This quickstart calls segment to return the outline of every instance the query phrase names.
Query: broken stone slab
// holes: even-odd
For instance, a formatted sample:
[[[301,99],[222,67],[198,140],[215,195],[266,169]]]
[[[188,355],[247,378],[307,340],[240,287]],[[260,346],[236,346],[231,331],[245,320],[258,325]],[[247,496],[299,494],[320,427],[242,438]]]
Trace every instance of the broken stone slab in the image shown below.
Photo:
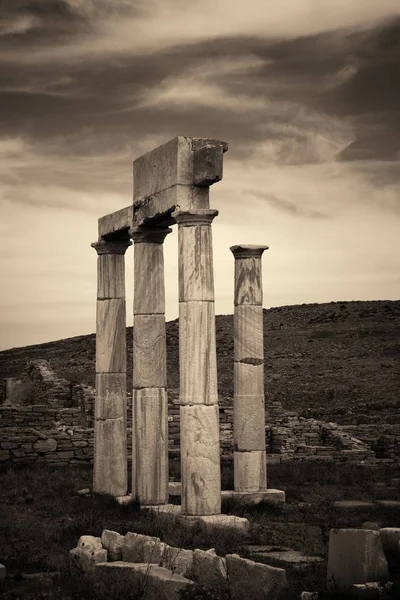
[[[351,586],[349,591],[351,595],[354,600],[379,600],[382,596],[382,586],[379,585],[379,582],[370,582],[365,584],[355,584]]]
[[[115,499],[118,504],[122,505],[126,505],[130,503],[133,499],[132,495],[130,494],[126,495],[120,496],[117,496]]]
[[[219,591],[227,590],[227,576],[226,559],[217,555],[214,549],[210,549],[206,551],[195,549],[193,553],[193,579],[198,583],[202,585],[214,588]]]
[[[291,570],[294,571],[302,571],[307,570],[310,566],[314,567],[318,565],[324,565],[325,561],[322,557],[314,556],[306,556],[300,552],[286,547],[278,548],[275,546],[259,546],[250,544],[245,546],[252,560],[273,566]]]
[[[88,535],[84,535],[79,538],[77,545],[77,547],[84,547],[89,549],[89,550],[93,549],[100,550],[103,548],[101,538],[99,537]]]
[[[153,505],[142,506],[140,510],[146,511],[150,511],[158,513],[164,513],[171,516],[177,516],[181,514],[181,506],[173,504],[165,504],[163,505]]]
[[[231,515],[219,514],[217,515],[194,516],[182,515],[178,515],[177,519],[179,523],[190,526],[200,523],[205,525],[207,530],[211,533],[214,528],[230,529],[234,529],[243,533],[247,533],[250,527],[248,519]]]
[[[107,550],[109,560],[114,561],[120,561],[122,558],[122,547],[126,538],[117,532],[105,529],[102,534],[101,539],[102,546]]]
[[[172,496],[180,496],[181,494],[181,482],[169,482],[168,489],[169,487],[169,495]]]
[[[345,529],[335,530],[331,529],[329,537],[329,544],[327,578],[327,589],[332,590],[343,590],[354,584],[362,584],[379,580],[384,580],[388,578],[388,565],[383,550],[379,532],[365,529]]]
[[[77,491],[77,493],[78,495],[83,496],[89,495],[91,492],[90,488],[84,488]]]
[[[232,600],[243,600],[243,598],[250,598],[253,600],[273,600],[278,599],[282,592],[288,588],[285,570],[245,559],[236,554],[227,554],[226,558],[229,586]]]
[[[333,503],[333,507],[338,509],[351,510],[362,509],[375,508],[376,506],[374,502],[357,500],[342,500],[340,501],[336,501]]]
[[[376,504],[385,508],[389,508],[399,509],[400,507],[400,501],[398,500],[376,500]]]
[[[261,504],[277,506],[283,506],[285,503],[285,492],[281,490],[271,489],[259,492],[239,492],[228,490],[221,491],[221,499],[230,498],[236,498],[241,504],[248,505],[256,505]]]
[[[146,542],[151,541],[156,542],[160,542],[160,539],[155,537],[151,536],[144,535],[132,532],[128,532],[124,537],[124,541],[122,545],[122,560],[125,562],[144,563],[144,546]]]
[[[162,567],[145,563],[135,563],[120,561],[109,563],[100,563],[96,565],[95,575],[102,578],[107,585],[108,576],[112,573],[120,573],[132,583],[132,593],[143,600],[175,600],[179,600],[180,596],[180,592],[188,586],[193,585],[193,581],[189,580],[182,576]]]
[[[162,566],[162,562],[166,548],[167,548],[167,544],[160,541],[146,540],[143,546],[143,561],[150,564],[154,564]]]
[[[400,563],[400,528],[390,527],[385,528],[381,528],[379,531],[384,552],[388,563],[389,569],[391,572],[397,568],[398,570]]]
[[[89,546],[81,546],[70,550],[69,555],[71,571],[79,574],[92,572],[96,564],[107,561],[107,550],[96,548]]]
[[[184,549],[182,548],[172,547],[167,545],[163,554],[161,565],[166,568],[175,573],[177,573],[186,577],[191,577],[193,568],[193,550]]]

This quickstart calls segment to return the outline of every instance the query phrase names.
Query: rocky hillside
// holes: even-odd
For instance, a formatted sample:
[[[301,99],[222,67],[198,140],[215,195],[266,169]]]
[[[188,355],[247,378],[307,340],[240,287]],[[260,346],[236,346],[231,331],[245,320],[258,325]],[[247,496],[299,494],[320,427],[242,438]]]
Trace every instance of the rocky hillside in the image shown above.
[[[266,358],[265,370],[267,399],[281,401],[284,407],[318,417],[344,423],[383,421],[400,421],[400,301],[360,301],[278,307],[264,311],[265,354]],[[20,375],[27,360],[41,358],[48,360],[59,375],[73,381],[94,384],[95,346],[95,334],[0,352],[0,378]],[[233,395],[233,315],[219,315],[217,319],[217,345],[220,395]],[[179,387],[178,334],[178,320],[167,323],[168,375],[170,388]],[[132,328],[127,328],[128,356],[128,374],[132,355]]]

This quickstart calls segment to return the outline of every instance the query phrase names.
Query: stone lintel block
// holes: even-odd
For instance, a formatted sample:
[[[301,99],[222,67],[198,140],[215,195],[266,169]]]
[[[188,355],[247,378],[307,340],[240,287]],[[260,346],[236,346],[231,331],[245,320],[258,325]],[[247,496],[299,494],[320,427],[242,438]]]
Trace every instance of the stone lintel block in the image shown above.
[[[249,451],[256,450],[265,451],[265,418],[264,395],[242,396],[235,394],[234,397],[233,433],[234,439],[234,449],[240,451]]]
[[[113,419],[119,417],[126,418],[126,373],[102,373],[96,375],[96,388],[95,411],[95,419]]]
[[[96,373],[126,373],[126,316],[125,299],[97,300],[96,325]]]
[[[98,223],[98,230],[99,238],[105,237],[111,234],[121,233],[119,232],[127,233],[132,224],[133,210],[133,206],[131,205],[122,209],[99,218]]]
[[[182,504],[182,514],[198,516],[199,515],[218,515],[221,511],[221,497],[220,493],[221,487],[219,434],[219,410],[218,405],[196,405],[192,406],[181,406],[180,411],[181,445]]]
[[[243,304],[258,305],[262,306],[263,300],[262,277],[261,258],[248,257],[250,258],[236,259],[235,262],[235,277],[234,300],[235,306]]]
[[[97,257],[97,299],[99,300],[117,298],[125,299],[125,256],[121,254],[104,254]]]
[[[264,363],[256,365],[254,364],[239,362],[234,362],[234,394],[240,397],[245,396],[264,396]]]
[[[235,306],[234,313],[234,360],[238,362],[247,362],[251,364],[262,364],[264,359],[263,319],[263,310],[262,306],[245,304]]]
[[[195,404],[213,405],[218,403],[216,355],[215,317],[214,302],[184,302],[179,304],[179,349],[180,371],[180,405]]]
[[[205,210],[209,209],[209,188],[190,185],[176,185],[158,193],[136,202],[133,207],[133,226],[163,225],[164,226],[172,225],[176,223],[173,213],[176,210]]]
[[[179,302],[198,300],[214,301],[213,253],[212,252],[212,230],[210,224],[201,223],[190,226],[179,226],[178,234],[179,282]],[[204,211],[194,211],[201,213]],[[189,213],[182,213],[185,215]]]
[[[160,314],[164,315],[165,311],[164,258],[163,244],[142,242],[134,244],[134,314]]]
[[[231,596],[232,600],[241,600],[244,598],[250,598],[253,600],[277,600],[288,587],[285,570],[280,568],[274,567],[243,558],[236,554],[227,554],[226,558],[228,577]]]
[[[138,498],[139,502],[144,505],[151,505],[166,504],[168,500],[168,444],[167,395],[165,389],[159,388],[144,388],[133,392],[133,401],[132,419],[133,423],[132,446],[132,491],[134,496]]]
[[[253,451],[249,452],[234,452],[234,483],[235,491],[240,492],[261,492],[267,490],[266,461],[266,455],[265,451]]]
[[[127,493],[127,451],[126,428],[126,417],[120,417],[115,419],[95,420],[95,444],[93,478],[93,492],[109,494],[113,496],[125,496]]]
[[[284,506],[285,502],[285,492],[281,490],[271,489],[259,492],[240,492],[228,490],[221,491],[221,495],[222,499],[229,498],[235,498],[242,504],[252,506],[261,504],[277,506]]]
[[[193,184],[199,186],[209,186],[222,180],[223,174],[223,147],[220,145],[205,145],[194,151],[193,162]]]
[[[133,332],[133,388],[139,388],[156,387],[165,388],[167,383],[166,366],[166,341],[165,318],[163,314],[151,314],[147,315],[134,315]]]
[[[379,532],[365,529],[343,529],[337,530],[331,529],[329,539],[329,545],[327,575],[327,589],[332,590],[343,590],[354,584],[360,584],[388,579],[388,568]]]

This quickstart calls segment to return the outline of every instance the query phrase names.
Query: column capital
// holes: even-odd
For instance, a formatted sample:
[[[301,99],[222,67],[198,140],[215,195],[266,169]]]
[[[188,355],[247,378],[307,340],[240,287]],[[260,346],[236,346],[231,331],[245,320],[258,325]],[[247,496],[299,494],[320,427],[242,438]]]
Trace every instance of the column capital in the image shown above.
[[[182,226],[211,225],[212,221],[219,213],[219,211],[214,209],[199,209],[195,210],[182,211],[178,210],[173,212],[171,216],[175,219],[176,223],[181,227]]]
[[[91,244],[91,245],[96,251],[98,255],[115,255],[124,255],[127,249],[132,243],[130,239],[125,238],[123,239],[119,239],[107,240],[101,239]]]
[[[257,258],[261,258],[264,251],[269,249],[269,246],[257,245],[235,245],[230,247],[230,249],[236,259]]]
[[[172,228],[164,226],[156,227],[137,226],[130,229],[129,232],[133,240],[134,244],[143,243],[153,243],[162,244],[165,238],[168,234],[172,232]]]

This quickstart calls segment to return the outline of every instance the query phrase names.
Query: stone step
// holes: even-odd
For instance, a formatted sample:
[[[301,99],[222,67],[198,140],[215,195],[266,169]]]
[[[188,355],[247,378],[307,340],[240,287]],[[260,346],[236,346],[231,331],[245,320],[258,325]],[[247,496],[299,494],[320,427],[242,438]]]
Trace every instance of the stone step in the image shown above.
[[[251,560],[272,566],[287,569],[289,573],[292,571],[306,571],[317,566],[321,566],[321,568],[325,566],[325,562],[322,557],[314,556],[305,556],[300,552],[284,546],[260,545],[249,544],[245,546]]]

